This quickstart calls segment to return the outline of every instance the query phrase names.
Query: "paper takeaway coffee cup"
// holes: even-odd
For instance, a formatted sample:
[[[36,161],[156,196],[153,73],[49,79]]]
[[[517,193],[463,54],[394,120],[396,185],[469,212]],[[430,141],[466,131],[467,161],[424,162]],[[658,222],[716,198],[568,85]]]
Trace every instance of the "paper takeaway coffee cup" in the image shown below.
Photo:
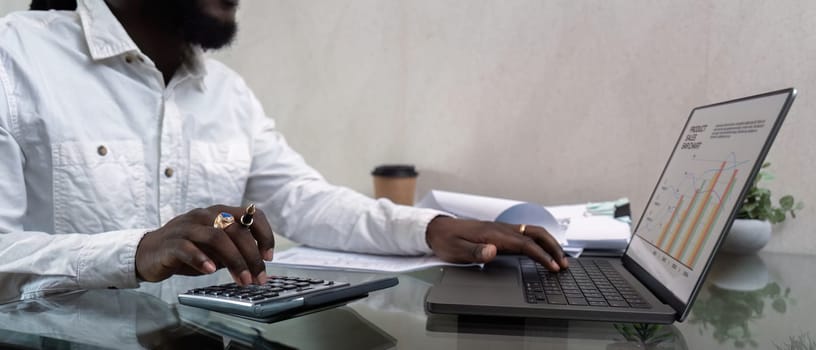
[[[372,172],[373,177],[375,198],[388,198],[393,202],[399,204],[412,206],[414,203],[414,196],[416,188],[416,181],[418,174],[413,165],[405,165],[397,164],[395,165],[382,165],[375,168]]]

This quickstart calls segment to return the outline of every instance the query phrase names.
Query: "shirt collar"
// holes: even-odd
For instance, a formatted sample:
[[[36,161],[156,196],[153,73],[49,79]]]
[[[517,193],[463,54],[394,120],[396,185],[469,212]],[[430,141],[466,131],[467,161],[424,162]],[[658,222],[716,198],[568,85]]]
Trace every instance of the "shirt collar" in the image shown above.
[[[112,13],[104,1],[100,0],[81,0],[77,2],[77,11],[79,14],[84,34],[91,56],[93,60],[100,60],[120,55],[128,52],[139,51],[136,45],[129,36],[123,27]]]
[[[191,46],[188,56],[176,73],[174,80],[178,79],[179,81],[186,79],[192,79],[198,89],[203,92],[206,92],[205,77],[207,72],[204,52],[199,46]]]
[[[96,61],[134,52],[141,52],[137,46],[103,0],[78,0],[77,7],[86,42],[92,59]],[[207,72],[205,62],[204,52],[199,46],[192,46],[190,56],[180,69],[191,77],[199,80],[198,85],[200,89],[204,89],[204,78]]]
[[[185,61],[183,66],[188,72],[192,78],[201,79],[202,82],[207,73],[204,50],[197,46],[192,46],[189,59]]]

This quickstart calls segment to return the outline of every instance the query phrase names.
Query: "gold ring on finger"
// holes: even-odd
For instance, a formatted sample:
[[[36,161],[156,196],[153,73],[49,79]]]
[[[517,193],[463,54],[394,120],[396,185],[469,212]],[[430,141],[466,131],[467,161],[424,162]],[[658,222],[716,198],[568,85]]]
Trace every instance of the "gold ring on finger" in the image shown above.
[[[526,235],[526,231],[527,225],[525,224],[521,224],[518,229],[518,232],[522,235]]]
[[[229,213],[225,212],[220,212],[216,217],[213,224],[213,227],[219,229],[223,230],[235,223],[235,219],[233,215]]]

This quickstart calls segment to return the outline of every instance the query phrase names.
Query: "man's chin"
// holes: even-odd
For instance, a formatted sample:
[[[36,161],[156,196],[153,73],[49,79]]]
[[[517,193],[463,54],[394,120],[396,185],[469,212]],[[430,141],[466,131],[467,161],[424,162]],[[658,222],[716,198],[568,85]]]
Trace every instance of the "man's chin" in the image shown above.
[[[237,32],[237,23],[233,21],[231,22],[223,22],[210,17],[204,17],[192,22],[187,22],[183,28],[187,42],[190,44],[199,46],[203,49],[208,50],[217,50],[228,46],[233,42]]]
[[[237,32],[236,13],[237,5],[232,5],[229,1],[221,0],[145,0],[144,7],[147,14],[165,22],[171,30],[180,32],[187,44],[199,46],[206,50],[216,50],[230,45]]]

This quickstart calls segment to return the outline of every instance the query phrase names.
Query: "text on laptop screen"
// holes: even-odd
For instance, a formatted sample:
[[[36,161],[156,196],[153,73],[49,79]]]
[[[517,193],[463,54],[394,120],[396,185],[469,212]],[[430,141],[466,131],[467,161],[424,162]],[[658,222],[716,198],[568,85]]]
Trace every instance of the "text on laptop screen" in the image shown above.
[[[789,94],[783,93],[696,109],[690,118],[636,229],[631,243],[626,254],[636,262],[682,301],[687,303],[720,237],[729,218],[737,206],[737,200],[761,154],[769,136]]]

